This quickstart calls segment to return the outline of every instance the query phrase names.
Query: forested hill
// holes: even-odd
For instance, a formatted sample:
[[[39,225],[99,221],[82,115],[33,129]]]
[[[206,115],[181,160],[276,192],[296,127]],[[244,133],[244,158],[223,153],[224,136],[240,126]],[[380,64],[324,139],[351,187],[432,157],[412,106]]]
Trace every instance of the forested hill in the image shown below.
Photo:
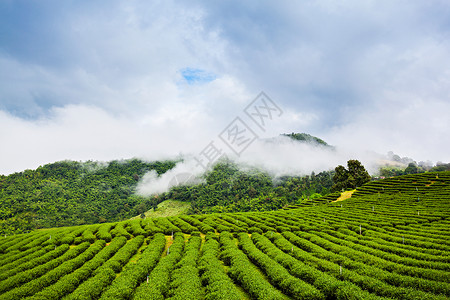
[[[129,218],[150,209],[152,205],[150,198],[145,198],[134,195],[135,188],[140,177],[148,171],[154,170],[160,175],[176,165],[174,161],[153,162],[149,163],[136,159],[121,161],[112,161],[108,163],[64,161],[45,165],[33,170],[28,170],[6,176],[0,175],[0,232],[5,233],[21,232],[43,227],[65,226],[116,221]]]
[[[240,169],[239,166],[228,160],[215,165],[212,170],[207,172],[203,183],[195,185],[174,187],[168,192],[158,196],[158,202],[170,199],[191,202],[191,213],[237,212],[274,210],[279,209],[289,204],[298,204],[310,198],[317,198],[329,193],[333,184],[334,171],[324,171],[317,174],[313,173],[305,176],[286,176],[274,179],[267,173],[259,169]]]
[[[282,299],[303,299],[314,300],[347,299],[382,300],[392,299],[411,300],[448,300],[450,296],[450,230],[450,172],[409,175],[372,182],[358,188],[351,198],[340,201],[265,212],[229,213],[137,219],[119,222],[40,230],[25,234],[0,236],[0,300],[21,299]]]
[[[285,136],[289,137],[294,140],[302,142],[306,142],[306,143],[319,145],[329,147],[333,147],[331,146],[323,140],[319,138],[306,133],[291,133],[289,134],[282,134],[282,136]]]
[[[185,201],[191,204],[191,213],[254,211],[274,210],[289,204],[295,204],[302,199],[321,196],[328,193],[332,185],[332,172],[324,172],[311,176],[278,178],[276,182],[267,174],[259,170],[243,171],[232,163],[219,164],[203,176],[205,183],[192,186],[176,187],[164,194],[144,197],[135,194],[136,187],[140,178],[150,170],[155,170],[160,175],[176,165],[176,161],[146,162],[136,159],[119,161],[105,162],[87,162],[65,161],[48,164],[33,170],[27,170],[6,176],[0,175],[0,234],[20,233],[39,228],[57,227],[118,221],[142,214],[163,201],[169,199]],[[304,133],[286,134],[294,140],[314,144],[327,145],[323,140]]]
[[[175,166],[176,162],[170,161],[148,163],[136,159],[124,161],[113,161],[108,163],[64,161],[45,165],[33,170],[28,170],[7,176],[0,176],[0,233],[5,234],[25,232],[33,229],[110,222],[124,220],[141,214],[167,199],[189,202],[191,206],[190,213],[232,212],[277,210],[289,204],[299,204],[305,199],[316,198],[329,193],[332,185],[332,171],[298,177],[287,176],[274,180],[269,174],[257,169],[240,170],[239,166],[230,161],[219,163],[203,176],[204,183],[194,185],[174,187],[166,193],[144,197],[135,194],[135,188],[141,176],[152,169],[161,174]]]

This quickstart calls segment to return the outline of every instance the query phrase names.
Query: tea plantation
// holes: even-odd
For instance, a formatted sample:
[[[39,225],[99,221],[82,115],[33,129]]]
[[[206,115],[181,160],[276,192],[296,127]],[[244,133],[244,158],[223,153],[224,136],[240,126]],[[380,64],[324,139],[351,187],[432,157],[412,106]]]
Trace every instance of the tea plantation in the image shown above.
[[[450,299],[450,171],[403,176],[371,182],[357,189],[349,199],[338,201],[339,193],[276,211],[183,216],[40,230],[25,234],[0,237],[0,299],[253,299]]]

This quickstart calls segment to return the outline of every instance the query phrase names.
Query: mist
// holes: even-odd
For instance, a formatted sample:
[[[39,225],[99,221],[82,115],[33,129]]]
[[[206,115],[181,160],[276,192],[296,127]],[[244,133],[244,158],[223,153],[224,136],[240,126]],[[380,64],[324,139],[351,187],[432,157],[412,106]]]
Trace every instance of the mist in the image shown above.
[[[139,181],[136,190],[137,194],[146,196],[160,194],[168,191],[172,186],[189,185],[198,184],[204,181],[202,177],[205,171],[196,167],[196,161],[189,156],[185,156],[181,162],[177,163],[175,167],[158,176],[154,170],[146,173]]]
[[[384,156],[373,152],[365,152],[358,154],[341,150],[339,147],[329,147],[314,143],[307,143],[297,141],[285,136],[279,136],[277,137],[257,140],[238,156],[230,151],[225,152],[226,157],[235,164],[243,171],[250,171],[255,168],[265,172],[274,180],[283,176],[300,176],[309,175],[313,172],[317,173],[332,170],[338,165],[342,165],[346,166],[347,161],[351,159],[359,159],[369,172],[374,175],[378,170],[379,160]],[[179,162],[174,168],[158,177],[154,170],[144,175],[138,184],[137,191],[138,194],[147,196],[167,192],[173,185],[188,185],[197,184],[203,181],[204,175],[217,161],[213,163],[206,169],[202,168],[195,159],[199,157],[191,154],[182,157],[183,161]]]

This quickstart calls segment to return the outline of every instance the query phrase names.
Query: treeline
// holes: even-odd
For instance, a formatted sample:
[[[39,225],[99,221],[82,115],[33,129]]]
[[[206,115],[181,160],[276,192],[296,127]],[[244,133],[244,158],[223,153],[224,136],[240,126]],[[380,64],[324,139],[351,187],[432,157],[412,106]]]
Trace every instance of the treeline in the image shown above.
[[[391,177],[405,175],[416,174],[428,172],[435,172],[450,171],[450,163],[446,163],[438,162],[435,166],[431,166],[419,163],[418,165],[414,162],[410,162],[406,168],[387,166],[381,167],[379,171],[380,176],[387,177]]]
[[[286,176],[273,180],[270,175],[257,169],[242,170],[235,164],[228,161],[216,164],[212,170],[205,174],[205,182],[197,185],[172,187],[169,192],[156,196],[157,202],[161,202],[167,199],[191,202],[191,213],[236,212],[276,210],[289,204],[300,203],[303,199],[316,198],[328,194],[333,184],[333,171],[324,172],[303,176]]]
[[[176,162],[170,161],[145,162],[137,159],[120,161],[112,161],[108,163],[92,162],[63,161],[45,165],[33,170],[28,170],[6,176],[0,175],[0,233],[6,234],[23,232],[37,228],[78,225],[117,221],[137,215],[148,210],[152,207],[152,199],[148,197],[142,197],[134,194],[137,183],[141,176],[153,169],[160,175],[175,166]]]
[[[295,133],[293,132],[289,134],[282,134],[282,136],[286,136],[289,137],[294,140],[302,142],[306,142],[312,144],[312,145],[316,144],[333,148],[333,147],[329,145],[323,140],[319,138],[306,133]]]

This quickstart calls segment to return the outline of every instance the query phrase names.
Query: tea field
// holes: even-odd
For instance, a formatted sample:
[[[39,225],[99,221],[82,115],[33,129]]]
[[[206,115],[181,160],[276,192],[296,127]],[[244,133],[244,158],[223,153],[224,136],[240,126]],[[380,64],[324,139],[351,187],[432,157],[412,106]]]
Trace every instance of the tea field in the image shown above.
[[[335,201],[341,194],[337,193],[277,211],[180,216],[141,219],[112,223],[40,230],[0,238],[0,299],[329,299],[450,299],[450,171],[402,176],[371,182],[359,188],[347,200]]]

